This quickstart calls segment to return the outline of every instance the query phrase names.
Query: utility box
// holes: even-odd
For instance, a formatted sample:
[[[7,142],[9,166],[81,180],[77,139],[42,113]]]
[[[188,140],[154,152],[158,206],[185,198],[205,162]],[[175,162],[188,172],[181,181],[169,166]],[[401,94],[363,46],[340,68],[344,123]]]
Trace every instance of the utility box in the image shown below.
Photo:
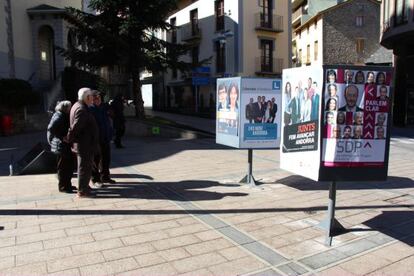
[[[283,70],[282,117],[281,168],[296,174],[318,181],[345,181],[386,180],[388,168],[392,96],[392,67],[355,66],[339,65],[326,65],[287,69]]]
[[[257,78],[234,77],[217,79],[216,130],[216,142],[220,144],[243,149],[270,148],[278,148],[280,145],[281,105],[281,79]]]

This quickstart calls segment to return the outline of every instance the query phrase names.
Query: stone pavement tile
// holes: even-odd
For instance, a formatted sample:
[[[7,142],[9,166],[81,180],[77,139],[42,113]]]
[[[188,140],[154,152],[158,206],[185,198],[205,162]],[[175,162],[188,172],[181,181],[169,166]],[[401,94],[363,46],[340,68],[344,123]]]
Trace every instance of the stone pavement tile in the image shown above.
[[[228,260],[231,261],[237,259],[243,258],[244,257],[249,256],[249,254],[245,249],[240,246],[233,246],[233,247],[222,249],[218,252],[222,255]]]
[[[8,222],[0,223],[0,224],[2,231],[5,230],[15,229],[17,225],[17,222],[13,221]]]
[[[246,274],[246,275],[251,276],[281,276],[282,274],[273,269],[266,269],[256,272]]]
[[[327,269],[325,269],[316,273],[316,275],[321,276],[354,276],[358,275],[345,270],[338,266],[334,266]]]
[[[388,260],[370,253],[365,254],[367,255],[360,256],[343,263],[339,264],[340,267],[345,270],[350,272],[351,273],[359,275],[364,275],[375,271],[381,268],[390,264],[392,262]]]
[[[198,223],[200,222],[196,219],[190,216],[188,216],[186,217],[180,218],[176,220],[179,224],[184,226]]]
[[[42,242],[35,242],[33,243],[24,244],[20,245],[17,245],[1,248],[0,253],[0,258],[8,256],[10,256],[39,251],[43,250],[43,247]]]
[[[227,240],[223,238],[219,238],[219,239],[207,241],[190,245],[184,247],[184,249],[192,255],[197,255],[204,254],[210,252],[219,251],[225,248],[227,248],[233,246],[233,243],[232,243]]]
[[[113,229],[128,227],[133,226],[137,226],[145,224],[151,222],[151,220],[148,216],[138,215],[140,216],[129,217],[117,220],[114,220],[108,221],[110,225]]]
[[[56,231],[51,231],[39,233],[32,234],[20,236],[19,237],[18,235],[16,240],[17,244],[21,244],[39,241],[52,240],[50,239],[62,238],[66,237],[65,231],[63,230],[54,230]]]
[[[334,249],[330,249],[330,250],[310,256],[298,260],[298,262],[307,266],[314,270],[319,269],[325,266],[327,266],[347,258],[347,255],[344,254]]]
[[[81,275],[79,269],[77,268],[73,269],[72,269],[61,271],[56,272],[48,274],[46,275],[48,276],[79,276]]]
[[[180,225],[181,226],[169,229],[166,229],[165,231],[169,236],[174,237],[189,234],[200,232],[202,232],[208,230],[208,227],[200,223],[196,224],[188,225],[184,226]]]
[[[78,255],[87,253],[91,252],[95,252],[102,251],[107,249],[116,248],[124,246],[123,242],[118,238],[113,238],[115,239],[101,240],[100,240],[88,243],[85,243],[77,245],[72,245],[71,248],[72,250],[74,255]]]
[[[92,233],[92,237],[93,236],[95,240],[103,240],[108,239],[121,237],[128,236],[136,234],[138,234],[138,231],[133,227],[127,227],[125,228],[121,228],[108,230],[104,231],[96,232]]]
[[[178,273],[177,272],[171,264],[167,263],[163,263],[158,265],[146,267],[118,274],[118,276],[135,276],[139,275],[152,276],[157,276],[161,275],[166,276],[171,275],[175,275]]]
[[[154,252],[155,250],[153,246],[149,244],[137,244],[135,245],[127,246],[116,248],[106,250],[102,251],[102,253],[107,261],[111,261],[113,260],[131,257],[147,253]]]
[[[186,258],[191,256],[185,249],[181,248],[175,248],[162,251],[160,251],[156,252],[163,258],[167,261],[169,262],[180,259]]]
[[[283,225],[274,225],[272,226],[264,227],[253,231],[249,231],[250,235],[259,240],[260,240],[277,236],[288,233],[290,233],[292,230],[287,227]],[[242,228],[244,231],[248,231]]]
[[[264,268],[267,266],[262,262],[251,256],[248,256],[243,258],[225,262],[226,263],[217,264],[209,266],[208,269],[215,275],[238,275],[247,273],[259,270]]]
[[[151,252],[153,253],[142,254],[134,257],[134,258],[141,268],[142,267],[147,267],[157,265],[163,263],[167,262],[166,261],[161,255],[156,252]]]
[[[62,221],[60,216],[52,216],[54,217],[50,217],[44,218],[46,217],[40,217],[33,219],[31,219],[20,221],[17,222],[17,226],[18,228],[44,224],[58,222]]]
[[[4,269],[10,268],[15,266],[15,256],[7,256],[9,257],[4,257],[0,258],[0,271],[6,270]],[[0,273],[1,276],[1,272]]]
[[[86,225],[91,225],[105,223],[109,222],[112,228],[119,228],[117,227],[113,227],[112,223],[115,223],[121,221],[126,221],[130,220],[130,218],[123,215],[112,215],[108,216],[102,215],[98,215],[100,216],[91,217],[85,220]],[[125,225],[128,226],[130,225]]]
[[[414,256],[414,248],[411,246],[402,242],[397,242],[390,245],[383,247],[372,252],[372,254],[379,257],[384,258],[393,262],[397,262],[398,261],[406,258],[410,256]]]
[[[51,223],[43,224],[40,225],[41,231],[44,232],[50,231],[57,230],[74,227],[82,226],[86,225],[84,220],[82,219],[78,219],[80,220],[75,220],[60,222]]]
[[[43,241],[43,245],[45,249],[64,247],[72,245],[83,244],[93,242],[94,240],[91,234],[82,234],[82,235],[66,237],[64,238],[60,238],[48,240]]]
[[[168,235],[163,231],[155,231],[153,232],[143,233],[141,234],[124,237],[121,238],[123,242],[127,245],[131,245],[136,244],[153,241],[156,241],[162,239],[167,239]]]
[[[47,264],[47,269],[49,273],[80,267],[104,262],[105,260],[102,254],[100,253],[89,253],[87,254],[74,256],[63,258],[59,260],[48,261]]]
[[[203,241],[206,241],[216,239],[221,237],[224,235],[222,235],[215,230],[208,230],[206,231],[193,234],[198,238]]]
[[[5,238],[0,238],[0,248],[15,245],[16,239],[15,237],[9,237]]]
[[[242,246],[245,248],[253,254],[257,256],[268,263],[274,266],[287,261],[287,259],[279,253],[268,247],[259,242],[253,242]]]
[[[31,275],[29,276],[36,275],[43,275],[47,274],[47,272],[46,263],[34,263],[36,264],[32,264],[21,266],[19,266],[7,269],[1,271],[1,276],[7,276],[26,275]]]
[[[108,230],[111,230],[111,228],[109,224],[107,223],[99,223],[101,224],[90,225],[78,227],[69,228],[65,229],[65,233],[66,232],[68,236],[73,236],[83,234],[93,233],[96,232]]]
[[[201,241],[195,236],[191,234],[189,235],[182,236],[171,238],[165,239],[163,240],[153,241],[152,244],[157,250],[164,250],[173,248],[177,247],[181,247],[187,245],[198,243]]]
[[[290,242],[284,239],[280,238],[280,236],[276,236],[276,237],[264,239],[261,241],[259,241],[271,247],[277,249],[286,246],[290,244]]]
[[[296,263],[292,262],[286,264],[278,266],[277,269],[284,273],[285,275],[292,276],[300,275],[304,274],[308,272],[308,270],[302,266]]]
[[[100,275],[98,276],[107,275],[112,275],[117,274],[139,268],[139,266],[136,261],[132,258],[125,258],[127,259],[122,259],[93,265],[81,267],[80,270],[82,276],[91,275]]]
[[[227,260],[219,254],[217,253],[207,253],[209,254],[205,254],[191,257],[175,261],[171,263],[176,270],[180,273],[183,273],[201,269],[206,268],[210,266],[214,266],[218,264],[227,262]]]
[[[37,224],[36,226],[25,227],[21,228],[17,228],[13,229],[5,230],[0,231],[0,238],[12,237],[19,236],[27,235],[40,232],[40,228]]]
[[[328,248],[327,247],[313,240],[308,240],[292,244],[287,246],[278,248],[278,252],[289,258],[294,259],[300,258],[305,255],[315,254],[315,253],[324,251]]]
[[[336,250],[348,256],[353,256],[378,246],[378,244],[372,242],[366,239],[359,239],[361,240],[352,241],[349,243],[336,247]]]
[[[400,261],[396,262],[384,267],[379,269],[368,275],[369,276],[375,276],[384,275],[397,276],[395,275],[405,276],[414,275],[414,256],[411,256]]]
[[[206,269],[202,269],[194,271],[193,271],[181,274],[179,274],[177,275],[184,276],[214,276],[214,274],[210,271]]]
[[[43,250],[35,252],[21,254],[16,256],[16,264],[17,266],[32,263],[36,263],[45,261],[58,259],[67,257],[72,255],[72,251],[71,251],[70,247],[65,247],[63,248],[53,249]]]
[[[165,221],[152,223],[147,224],[139,225],[135,227],[137,231],[143,233],[155,231],[180,227],[180,224],[173,220],[167,220],[169,221]]]

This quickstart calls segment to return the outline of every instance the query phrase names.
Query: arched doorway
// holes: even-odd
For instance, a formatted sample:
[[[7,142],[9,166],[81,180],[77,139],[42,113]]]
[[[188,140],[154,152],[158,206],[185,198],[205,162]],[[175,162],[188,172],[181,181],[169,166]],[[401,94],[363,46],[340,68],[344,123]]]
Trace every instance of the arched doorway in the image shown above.
[[[55,64],[54,38],[53,29],[49,26],[43,26],[39,29],[38,36],[38,42],[39,48],[38,53],[39,61],[39,79],[42,81],[48,81],[56,79]]]

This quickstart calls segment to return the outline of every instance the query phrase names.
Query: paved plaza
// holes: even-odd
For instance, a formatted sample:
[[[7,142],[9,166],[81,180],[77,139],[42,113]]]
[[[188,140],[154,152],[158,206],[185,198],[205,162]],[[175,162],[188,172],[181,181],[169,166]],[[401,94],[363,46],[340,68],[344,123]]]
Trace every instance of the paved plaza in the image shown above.
[[[314,182],[279,169],[279,150],[254,150],[254,177],[261,183],[254,188],[237,183],[247,172],[247,151],[232,149],[215,144],[214,139],[170,139],[159,137],[126,137],[126,149],[113,150],[112,176],[118,182],[97,191],[97,197],[92,199],[78,199],[72,194],[58,193],[55,174],[16,176],[7,176],[10,153],[21,154],[39,139],[44,139],[44,133],[34,133],[10,137],[0,137],[0,275],[410,275],[414,275],[414,138],[396,137],[392,138],[388,182],[338,183],[336,218],[348,231],[334,238],[331,248],[325,245],[325,233],[316,226],[326,215],[328,196],[328,183]]]

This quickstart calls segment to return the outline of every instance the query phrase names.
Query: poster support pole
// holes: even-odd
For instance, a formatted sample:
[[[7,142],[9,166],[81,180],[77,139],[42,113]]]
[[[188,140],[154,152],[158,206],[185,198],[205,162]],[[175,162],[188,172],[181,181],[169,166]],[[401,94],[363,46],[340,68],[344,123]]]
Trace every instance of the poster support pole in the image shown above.
[[[256,183],[252,173],[253,169],[253,149],[248,149],[248,171],[247,175],[238,183],[243,183],[247,184],[251,187],[256,187]]]
[[[346,232],[346,230],[335,218],[336,195],[336,181],[332,181],[330,184],[329,191],[329,195],[328,210],[326,219],[319,224],[318,227],[325,230],[326,232],[326,236],[325,243],[327,246],[331,246],[333,237]]]

